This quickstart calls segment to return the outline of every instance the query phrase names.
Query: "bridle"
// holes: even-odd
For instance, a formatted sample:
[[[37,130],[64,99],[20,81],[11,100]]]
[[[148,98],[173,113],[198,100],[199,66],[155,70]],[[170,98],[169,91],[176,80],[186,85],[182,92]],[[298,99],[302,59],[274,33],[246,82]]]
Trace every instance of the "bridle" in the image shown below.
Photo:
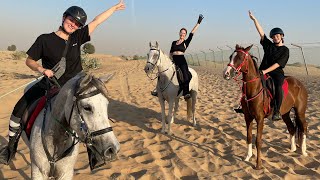
[[[55,169],[55,163],[61,159],[65,157],[73,150],[75,145],[80,142],[84,143],[90,150],[96,153],[101,157],[104,159],[104,157],[97,149],[93,144],[92,142],[94,137],[113,131],[112,127],[108,127],[103,129],[91,132],[88,127],[84,120],[84,118],[80,111],[79,106],[79,101],[100,94],[101,92],[97,87],[96,85],[90,82],[89,84],[91,84],[96,87],[96,90],[86,94],[81,94],[83,93],[91,86],[87,86],[80,91],[75,94],[73,98],[73,103],[71,109],[72,109],[70,113],[68,121],[67,121],[69,126],[71,124],[70,123],[74,109],[76,109],[76,111],[79,115],[80,125],[80,131],[84,133],[84,138],[80,138],[75,132],[67,127],[66,127],[56,118],[52,116],[52,117],[65,131],[65,132],[73,137],[73,141],[71,146],[65,150],[62,154],[58,155],[51,155],[48,150],[47,145],[45,142],[44,135],[43,133],[45,130],[46,111],[48,107],[48,104],[50,104],[50,110],[51,108],[51,104],[49,99],[45,107],[42,128],[41,135],[43,147],[49,161],[50,165],[50,169],[49,178],[53,178],[54,173]],[[105,160],[104,163],[100,165],[105,165]]]
[[[242,79],[241,78],[242,84],[242,88],[239,82],[238,78],[241,74],[241,72],[245,74],[248,74],[249,72],[249,53],[241,49],[238,49],[233,52],[239,52],[245,54],[245,56],[243,60],[239,66],[237,67],[229,63],[228,66],[232,67],[237,73],[237,75],[233,78],[238,84],[242,93],[241,99],[244,99],[248,104],[248,102],[253,100],[263,93],[263,92],[265,89],[266,88],[262,87],[257,94],[252,97],[248,98],[246,92],[247,94],[246,85],[247,83],[256,82],[254,81],[260,80],[260,76],[259,76],[247,81],[245,81]],[[241,70],[245,65],[245,70]]]
[[[160,56],[161,54],[161,50],[157,48],[150,48],[150,51],[157,51],[159,55],[158,54],[158,58],[157,58],[155,63],[154,63],[147,61],[147,64],[151,64],[152,66],[152,70],[151,68],[152,73],[153,71],[157,65],[159,60],[159,64],[161,64],[161,60]],[[148,72],[147,75],[149,78],[149,79],[154,80],[158,78],[160,74],[165,72],[170,69],[171,66],[166,69],[162,71],[156,73],[156,77],[154,78],[150,77],[149,74]],[[173,73],[172,78],[174,75]]]
[[[239,75],[240,77],[242,67],[246,65],[246,68],[243,72],[247,74],[248,72],[248,66],[249,62],[248,64],[249,53],[241,49],[240,49],[233,51],[238,53],[239,52],[240,52],[244,54],[245,54],[244,60],[242,62],[238,67],[236,67],[232,64],[229,63],[227,66],[229,66],[235,70],[236,73],[237,71],[237,74],[236,79]]]

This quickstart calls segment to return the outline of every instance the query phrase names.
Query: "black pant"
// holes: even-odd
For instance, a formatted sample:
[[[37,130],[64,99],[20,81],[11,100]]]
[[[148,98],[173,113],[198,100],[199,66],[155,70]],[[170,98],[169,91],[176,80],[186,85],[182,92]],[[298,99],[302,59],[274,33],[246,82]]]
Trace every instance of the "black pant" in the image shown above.
[[[284,74],[283,74],[279,72],[274,72],[275,71],[267,73],[272,77],[274,83],[275,89],[275,98],[274,96],[275,104],[275,112],[280,110],[281,104],[282,104],[283,94],[282,86],[285,78]]]
[[[46,89],[46,84],[44,79],[42,79],[42,80],[31,87],[20,99],[15,106],[13,111],[12,114],[13,115],[18,118],[22,118],[23,114],[28,106],[30,105],[36,100],[41,97],[45,95]]]
[[[189,72],[188,65],[184,56],[185,55],[173,55],[173,60],[174,64],[178,66],[180,69],[182,73],[183,77],[183,82],[181,82],[179,81],[181,87],[183,91],[183,95],[185,95],[189,93],[189,83],[192,77],[191,73]]]

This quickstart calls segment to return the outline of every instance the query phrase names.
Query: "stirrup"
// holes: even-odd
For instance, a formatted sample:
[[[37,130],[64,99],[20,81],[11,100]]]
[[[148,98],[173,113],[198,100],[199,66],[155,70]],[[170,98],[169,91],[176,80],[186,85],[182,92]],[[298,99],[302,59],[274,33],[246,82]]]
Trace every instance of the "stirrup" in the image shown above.
[[[156,96],[158,96],[158,92],[156,91],[151,91],[151,95],[158,97]]]
[[[235,112],[238,113],[242,113],[243,114],[244,113],[242,108],[241,107],[239,108],[234,109]]]
[[[9,148],[10,147],[7,146],[3,147],[0,151],[0,164],[8,165],[10,161],[12,158],[10,158],[10,155]]]
[[[272,121],[277,121],[282,120],[282,116],[281,116],[280,112],[275,112],[272,117]]]
[[[191,98],[191,96],[188,92],[188,94],[184,95],[184,99],[187,100]]]

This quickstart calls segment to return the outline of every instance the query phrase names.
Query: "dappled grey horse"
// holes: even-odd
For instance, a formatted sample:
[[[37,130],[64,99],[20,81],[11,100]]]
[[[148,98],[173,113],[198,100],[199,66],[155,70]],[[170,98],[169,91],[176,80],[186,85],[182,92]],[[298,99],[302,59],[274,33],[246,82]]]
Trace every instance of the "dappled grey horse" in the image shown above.
[[[177,77],[176,68],[170,58],[161,51],[159,46],[157,41],[155,45],[149,44],[150,50],[148,56],[147,62],[144,69],[147,74],[152,73],[156,67],[158,71],[157,76],[158,80],[157,85],[158,98],[161,106],[162,116],[162,133],[166,133],[166,121],[168,124],[168,128],[167,133],[170,134],[171,123],[173,123],[177,111],[179,106],[179,99],[182,94],[181,92],[178,96],[179,87],[179,83]],[[198,91],[198,75],[193,69],[189,67],[189,71],[191,72],[192,76],[190,83],[190,92],[191,98],[187,100],[187,119],[189,122],[192,117],[193,122],[193,126],[196,126],[195,111],[195,107]],[[169,105],[167,121],[166,120],[165,105],[165,101],[167,101]],[[172,110],[175,106],[174,111]]]
[[[99,167],[116,158],[117,153],[120,149],[120,145],[113,132],[108,117],[108,106],[107,91],[103,82],[99,79],[91,75],[80,74],[69,80],[63,87],[58,94],[38,116],[32,129],[29,142],[24,133],[22,137],[30,149],[32,174],[32,179],[46,179],[50,178],[61,179],[72,179],[74,171],[74,167],[79,151],[79,141],[86,145],[88,152],[90,167],[92,169]]]

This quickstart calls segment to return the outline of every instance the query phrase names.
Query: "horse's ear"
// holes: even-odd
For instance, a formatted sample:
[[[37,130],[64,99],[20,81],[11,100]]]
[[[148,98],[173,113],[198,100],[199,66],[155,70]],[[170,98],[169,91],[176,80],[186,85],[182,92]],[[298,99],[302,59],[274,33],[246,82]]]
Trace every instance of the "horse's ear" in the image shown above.
[[[151,42],[149,42],[149,46],[151,49],[152,45]]]
[[[235,49],[239,49],[241,47],[237,44],[236,43]]]
[[[110,74],[107,74],[99,77],[99,81],[100,80],[105,83],[109,82],[112,78],[114,75],[114,73]]]
[[[245,49],[246,52],[250,51],[251,47],[252,49],[253,44],[251,45],[246,48]]]
[[[93,77],[91,74],[87,74],[81,81],[80,84],[80,88],[79,89],[81,89],[83,87],[87,86],[91,81]]]
[[[156,47],[158,50],[159,46],[159,45],[157,41],[156,42]]]

